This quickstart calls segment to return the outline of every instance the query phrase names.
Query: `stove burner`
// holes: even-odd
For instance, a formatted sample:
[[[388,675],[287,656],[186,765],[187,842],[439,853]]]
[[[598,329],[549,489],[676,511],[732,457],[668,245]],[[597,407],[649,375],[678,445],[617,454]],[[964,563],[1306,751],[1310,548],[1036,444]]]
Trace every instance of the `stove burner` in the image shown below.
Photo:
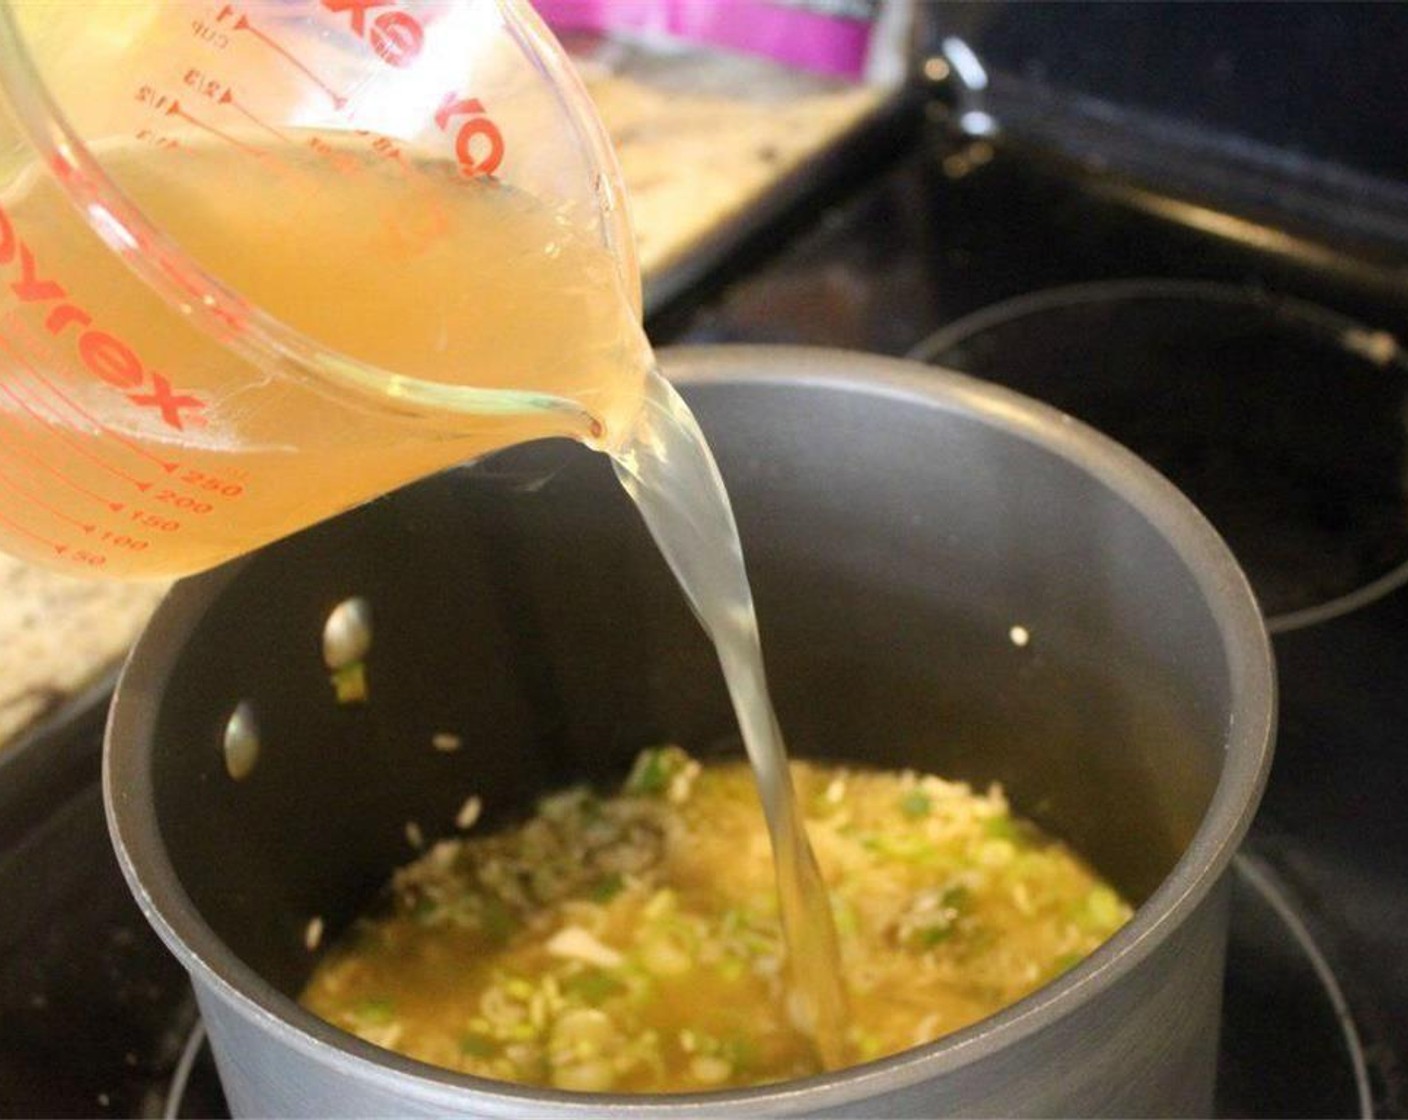
[[[1251,851],[1253,839],[1234,860],[1232,904],[1215,1109],[1218,1117],[1299,1116],[1374,1117],[1375,1109],[1366,1053],[1340,983],[1287,889],[1269,865]]]
[[[1064,287],[1013,299],[967,316],[931,335],[910,356],[1000,383],[1053,404],[1119,440],[1161,471],[1204,511],[1246,569],[1274,632],[1309,625],[1360,607],[1408,580],[1408,361],[1394,338],[1317,306],[1252,290],[1205,282],[1131,280]]]

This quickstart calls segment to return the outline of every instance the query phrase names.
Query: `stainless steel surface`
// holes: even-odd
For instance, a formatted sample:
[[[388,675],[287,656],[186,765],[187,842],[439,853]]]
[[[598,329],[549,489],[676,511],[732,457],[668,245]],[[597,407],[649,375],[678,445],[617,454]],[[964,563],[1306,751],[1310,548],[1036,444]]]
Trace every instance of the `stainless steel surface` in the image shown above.
[[[105,788],[118,857],[148,918],[192,974],[231,1104],[238,1115],[594,1114],[1119,1115],[1210,1113],[1227,914],[1227,865],[1254,812],[1270,762],[1274,693],[1267,639],[1245,579],[1204,519],[1128,453],[1066,417],[1002,390],[899,362],[836,352],[737,347],[666,355],[714,446],[736,502],[782,720],[796,752],[1005,782],[1016,805],[1070,840],[1142,905],[1131,924],[1079,968],[1003,1013],[932,1046],[830,1076],[745,1092],[647,1099],[532,1092],[456,1076],[392,1056],[309,1017],[291,1000],[312,964],[302,934],[312,916],[340,929],[408,852],[405,822],[447,833],[467,790],[482,795],[490,825],[551,784],[618,775],[638,745],[668,735],[698,747],[730,734],[728,707],[709,649],[603,462],[574,449],[543,445],[503,455],[489,472],[452,472],[177,589],[141,641],[120,686],[109,730]],[[378,618],[378,645],[367,661],[370,704],[349,712],[329,697],[317,639],[330,607],[352,594],[366,596]],[[259,704],[265,751],[248,781],[230,781],[219,750],[221,720],[245,696]],[[464,750],[435,751],[434,733],[464,731]],[[548,487],[510,486],[557,471]]]

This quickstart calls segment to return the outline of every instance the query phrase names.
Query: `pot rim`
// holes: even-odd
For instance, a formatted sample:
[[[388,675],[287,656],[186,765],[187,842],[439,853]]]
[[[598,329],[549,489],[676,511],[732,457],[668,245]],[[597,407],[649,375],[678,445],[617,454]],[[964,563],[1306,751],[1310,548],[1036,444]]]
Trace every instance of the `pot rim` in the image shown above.
[[[664,349],[658,356],[672,380],[684,385],[772,385],[856,392],[969,416],[997,430],[1043,447],[1081,469],[1134,508],[1162,535],[1192,574],[1213,615],[1227,660],[1232,708],[1224,745],[1225,763],[1205,815],[1175,867],[1123,928],[1071,971],[1000,1012],[925,1046],[835,1072],[752,1089],[665,1095],[579,1094],[517,1086],[448,1071],[379,1048],[326,1023],[274,988],[234,954],[205,922],[184,890],[165,850],[154,812],[149,750],[162,696],[173,665],[209,607],[248,561],[241,559],[174,586],[130,654],[118,684],[105,736],[103,787],[109,830],[124,875],[147,919],[195,980],[288,1045],[356,1079],[395,1076],[402,1095],[444,1110],[463,1106],[466,1094],[487,1115],[521,1115],[523,1110],[585,1117],[606,1109],[639,1115],[760,1114],[788,1111],[801,1098],[809,1109],[839,1108],[882,1089],[888,1092],[962,1068],[1051,1025],[1130,972],[1171,935],[1217,883],[1249,826],[1268,778],[1275,725],[1276,687],[1269,639],[1251,587],[1218,533],[1185,496],[1132,452],[1067,414],[1006,389],[960,374],[895,358],[813,347],[724,345]]]

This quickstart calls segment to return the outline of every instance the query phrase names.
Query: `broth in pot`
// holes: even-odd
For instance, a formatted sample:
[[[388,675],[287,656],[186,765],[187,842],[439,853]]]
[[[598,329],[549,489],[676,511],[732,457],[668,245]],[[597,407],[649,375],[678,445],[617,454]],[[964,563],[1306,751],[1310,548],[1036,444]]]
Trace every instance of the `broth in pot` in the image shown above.
[[[769,842],[751,770],[739,761],[702,764],[675,746],[643,751],[619,792],[607,795],[579,786],[542,798],[532,818],[497,834],[445,840],[395,875],[378,912],[357,922],[321,961],[301,997],[307,1008],[362,1038],[432,1064],[495,1079],[570,1090],[670,1093],[756,1085],[818,1073],[823,1068],[789,984]],[[800,809],[823,874],[837,930],[848,1010],[844,1043],[849,1063],[890,1055],[957,1030],[1010,1004],[1077,963],[1129,919],[1131,908],[1069,848],[1013,816],[1000,787],[980,791],[932,775],[793,763]],[[458,822],[472,833],[483,806],[471,796]]]

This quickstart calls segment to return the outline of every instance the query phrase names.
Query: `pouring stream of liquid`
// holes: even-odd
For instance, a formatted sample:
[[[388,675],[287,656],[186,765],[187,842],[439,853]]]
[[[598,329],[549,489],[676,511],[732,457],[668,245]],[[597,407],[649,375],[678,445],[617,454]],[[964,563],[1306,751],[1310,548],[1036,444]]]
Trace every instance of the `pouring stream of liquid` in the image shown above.
[[[794,989],[802,1003],[802,1028],[814,1039],[824,1065],[831,1069],[845,1064],[845,1002],[841,983],[836,933],[824,884],[799,816],[781,733],[767,690],[757,622],[733,512],[715,461],[691,411],[658,371],[648,377],[642,413],[629,440],[612,456],[617,476],[638,507],[657,544],[715,646],[756,778],[774,853],[781,913]]]

